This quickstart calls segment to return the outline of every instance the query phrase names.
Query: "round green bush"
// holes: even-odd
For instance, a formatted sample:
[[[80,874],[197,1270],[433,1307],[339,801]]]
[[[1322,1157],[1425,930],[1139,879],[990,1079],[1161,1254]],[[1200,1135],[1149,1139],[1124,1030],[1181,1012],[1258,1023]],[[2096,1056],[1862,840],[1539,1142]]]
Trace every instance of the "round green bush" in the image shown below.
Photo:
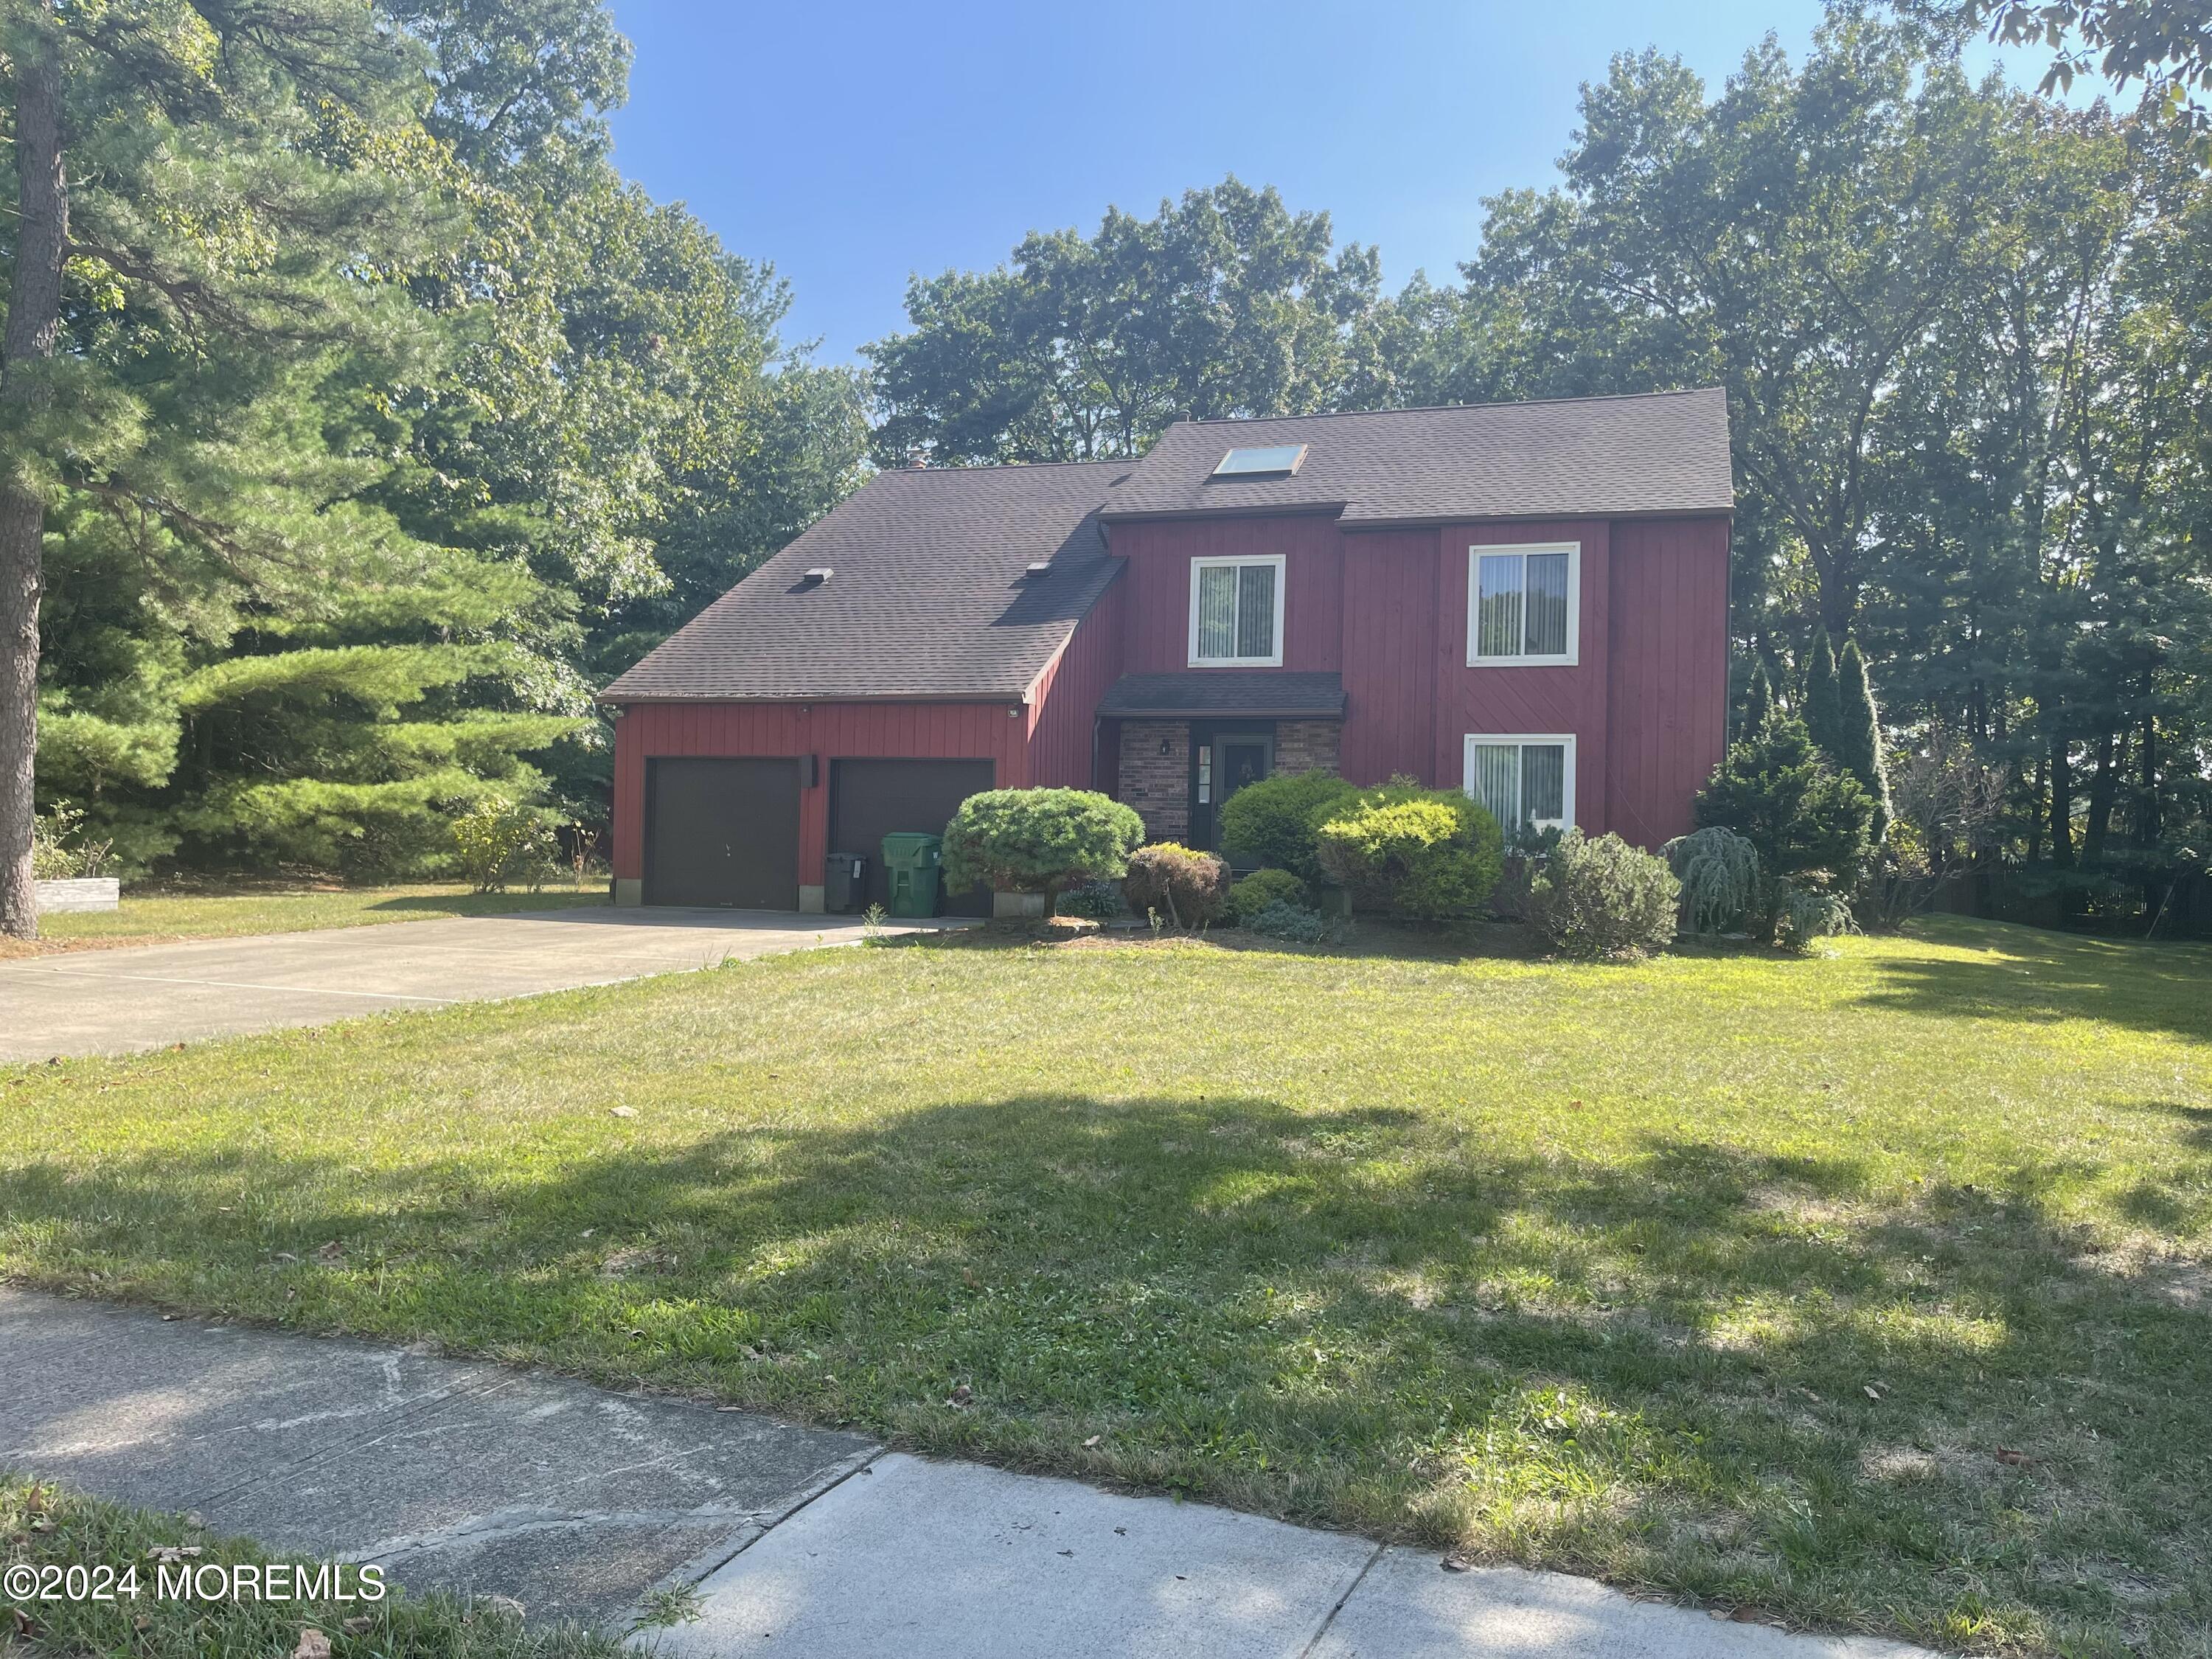
[[[1157,843],[1141,848],[1130,856],[1122,889],[1133,912],[1139,916],[1154,911],[1165,921],[1183,928],[1194,928],[1219,918],[1225,907],[1229,886],[1228,866],[1217,856],[1174,843]]]
[[[1261,868],[1236,882],[1229,891],[1228,908],[1240,924],[1249,925],[1261,912],[1274,903],[1304,907],[1306,903],[1306,884],[1286,868]]]
[[[1533,883],[1528,906],[1529,920],[1561,955],[1587,958],[1635,959],[1666,949],[1675,939],[1681,886],[1664,859],[1631,846],[1613,833],[1589,841],[1577,830],[1569,830]]]
[[[1118,878],[1126,871],[1128,854],[1143,841],[1143,824],[1133,810],[1100,793],[1061,787],[985,791],[965,799],[945,830],[942,878],[945,891],[958,892],[981,884],[997,890],[1055,894],[1061,889],[1091,878]]]
[[[1220,808],[1218,823],[1221,842],[1237,863],[1288,870],[1310,884],[1322,877],[1316,857],[1316,830],[1321,820],[1358,794],[1356,787],[1331,773],[1311,770],[1295,774],[1279,774],[1238,789]]]
[[[1478,915],[1498,880],[1503,861],[1501,830],[1490,813],[1459,791],[1393,786],[1361,793],[1322,821],[1317,832],[1318,860],[1323,872],[1361,901],[1416,920],[1444,920]]]

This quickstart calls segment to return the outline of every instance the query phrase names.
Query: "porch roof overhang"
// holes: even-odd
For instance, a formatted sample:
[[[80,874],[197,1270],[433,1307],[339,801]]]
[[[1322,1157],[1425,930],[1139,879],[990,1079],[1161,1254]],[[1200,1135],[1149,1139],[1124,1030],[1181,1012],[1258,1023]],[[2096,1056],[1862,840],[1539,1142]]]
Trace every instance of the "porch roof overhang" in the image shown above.
[[[1215,717],[1341,720],[1345,715],[1346,697],[1340,673],[1271,671],[1195,670],[1123,676],[1109,691],[1097,710],[1101,718],[1173,719]]]

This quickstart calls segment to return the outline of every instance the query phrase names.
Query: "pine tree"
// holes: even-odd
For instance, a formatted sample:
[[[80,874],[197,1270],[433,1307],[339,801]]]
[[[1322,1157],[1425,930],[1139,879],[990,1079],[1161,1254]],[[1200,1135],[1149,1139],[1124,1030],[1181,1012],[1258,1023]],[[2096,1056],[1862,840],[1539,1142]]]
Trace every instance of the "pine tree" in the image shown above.
[[[1824,626],[1816,630],[1804,667],[1802,709],[1803,723],[1811,741],[1831,766],[1841,766],[1843,720],[1836,657],[1828,632]]]
[[[289,0],[281,15],[202,0],[112,0],[100,6],[10,3],[0,8],[0,54],[15,120],[15,197],[6,325],[0,339],[0,407],[8,464],[0,475],[0,933],[36,935],[30,864],[47,515],[87,499],[139,529],[139,550],[185,589],[264,574],[301,592],[324,592],[417,556],[385,516],[345,505],[382,464],[355,449],[314,391],[374,361],[388,384],[435,340],[404,285],[378,274],[427,269],[441,222],[442,160],[416,118],[422,54],[356,0]]]
[[[1857,781],[1830,766],[1812,743],[1804,723],[1793,714],[1777,710],[1759,730],[1730,746],[1721,766],[1693,803],[1698,828],[1722,827],[1742,835],[1758,852],[1760,869],[1760,909],[1770,933],[1778,924],[1790,887],[1804,885],[1846,895],[1852,890],[1869,853],[1873,804]]]
[[[1876,805],[1870,836],[1877,847],[1884,841],[1892,815],[1886,775],[1886,761],[1879,709],[1863,657],[1856,641],[1848,639],[1838,663],[1838,683],[1839,708],[1838,750],[1832,757],[1839,769],[1850,774],[1866,788]]]
[[[1763,659],[1756,659],[1747,690],[1739,738],[1747,738],[1758,732],[1765,724],[1774,707],[1772,686]]]

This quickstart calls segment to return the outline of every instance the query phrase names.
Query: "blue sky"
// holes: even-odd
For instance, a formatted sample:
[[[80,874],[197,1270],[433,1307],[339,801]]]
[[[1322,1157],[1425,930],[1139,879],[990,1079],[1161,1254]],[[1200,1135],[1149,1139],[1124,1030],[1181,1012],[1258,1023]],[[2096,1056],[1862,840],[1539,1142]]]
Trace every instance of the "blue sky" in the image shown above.
[[[1546,5],[1413,0],[1328,4],[1312,0],[1122,0],[1110,8],[1028,3],[757,3],[756,0],[612,0],[617,20],[637,49],[629,106],[614,117],[617,165],[660,199],[683,199],[738,253],[773,262],[796,289],[790,337],[818,337],[831,361],[901,325],[908,274],[997,264],[1030,228],[1094,225],[1109,202],[1148,216],[1162,198],[1234,174],[1279,187],[1293,208],[1329,210],[1338,238],[1379,245],[1391,289],[1421,267],[1445,280],[1479,243],[1482,197],[1508,186],[1549,185],[1572,125],[1578,84],[1603,76],[1611,54],[1657,44],[1717,83],[1770,27],[1794,55],[1806,49],[1820,12],[1814,0],[1566,0]]]

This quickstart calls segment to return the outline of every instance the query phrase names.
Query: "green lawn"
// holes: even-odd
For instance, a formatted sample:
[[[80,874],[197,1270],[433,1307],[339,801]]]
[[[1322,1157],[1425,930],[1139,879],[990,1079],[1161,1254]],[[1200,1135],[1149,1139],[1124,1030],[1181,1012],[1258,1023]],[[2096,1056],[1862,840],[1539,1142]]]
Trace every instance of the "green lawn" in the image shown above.
[[[410,1339],[698,1393],[1014,1465],[1115,1480],[1686,1595],[1819,1627],[1887,1631],[1959,1649],[2202,1656],[2212,1633],[2212,955],[1952,922],[1810,957],[1682,954],[1640,968],[1577,967],[1444,951],[1281,954],[1176,943],[997,948],[972,936],[794,957],[710,973],[0,1075],[0,1271],[27,1282],[324,1329]]]
[[[156,884],[125,888],[118,911],[51,914],[40,918],[41,941],[31,946],[0,939],[0,959],[39,951],[153,943],[192,938],[241,936],[606,903],[604,886],[576,891],[565,884],[541,892],[476,893],[457,882],[353,887],[304,882],[259,881],[193,886]]]

